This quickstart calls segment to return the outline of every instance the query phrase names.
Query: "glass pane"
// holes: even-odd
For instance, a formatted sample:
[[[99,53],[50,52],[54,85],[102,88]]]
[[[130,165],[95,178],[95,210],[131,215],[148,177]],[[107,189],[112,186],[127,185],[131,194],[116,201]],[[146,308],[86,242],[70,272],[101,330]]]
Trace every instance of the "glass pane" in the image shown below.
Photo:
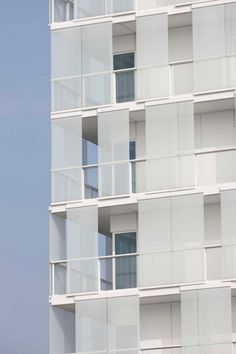
[[[107,235],[99,233],[98,235],[99,245],[99,255],[100,257],[104,256],[108,256],[112,254],[112,237],[111,235]]]
[[[185,351],[185,347],[187,354],[191,354],[191,351],[187,349],[192,346],[198,346],[198,298],[197,291],[193,290],[189,291],[181,291],[181,320],[182,344]]]
[[[171,250],[171,219],[170,198],[156,198],[152,199],[139,201],[138,206],[138,225],[139,247],[139,252],[142,253],[165,250]]]
[[[118,163],[113,166],[114,170],[114,194],[117,195],[122,195],[129,194],[130,192],[130,166],[128,162],[126,163]]]
[[[171,205],[172,227],[172,248],[175,250],[195,248],[199,248],[203,247],[204,239],[204,207],[203,194],[191,194],[193,195],[180,196],[171,198]]]
[[[202,344],[219,343],[223,343],[232,342],[231,300],[231,289],[226,287],[225,288],[221,288],[198,290],[198,305],[199,327],[199,343]]]
[[[56,171],[52,171],[52,202],[62,202],[68,201],[81,200],[82,196],[82,175],[81,177],[82,169],[80,168],[74,168],[72,169],[68,169]]]
[[[95,0],[97,1],[91,0],[77,0],[77,14],[74,16],[77,18],[81,18],[97,16],[104,16],[105,14],[105,0]]]
[[[79,115],[78,117],[69,118],[57,119],[52,120],[52,168],[54,169],[67,168],[80,167],[82,163],[82,119]]]
[[[236,279],[236,245],[230,245],[226,246],[223,246],[222,249],[223,269],[223,278],[226,279]]]
[[[112,72],[112,22],[105,22],[103,23],[95,24],[84,26],[82,26],[83,49],[82,54],[82,60],[83,74],[95,74],[108,72]],[[94,9],[94,0],[91,5]],[[96,38],[96,41],[93,39]],[[88,1],[86,0],[86,4]]]
[[[97,299],[95,300],[84,300],[76,302],[76,353],[87,353],[98,352],[105,353],[107,350],[108,330],[107,325],[107,299]]]
[[[116,280],[116,289],[134,288],[137,286],[136,283],[136,275],[137,271],[136,270],[136,256],[128,256],[126,257],[120,257],[115,259],[115,263],[116,269],[115,268]]]
[[[113,13],[118,13],[122,12],[131,11],[135,9],[134,0],[113,0]]]
[[[116,234],[115,237],[115,254],[117,255],[121,254],[136,253],[136,232],[129,232],[131,233],[126,233]]]
[[[100,262],[100,282],[101,290],[112,290],[113,286],[112,277],[112,259],[101,259]]]
[[[108,342],[108,353],[119,351],[123,353],[130,353],[127,349],[132,349],[135,353],[135,349],[138,349],[139,327],[139,300],[138,296],[127,296],[123,297],[109,298],[108,301],[108,321],[109,329]]]
[[[137,189],[136,188],[136,163],[134,162],[135,163],[131,163],[131,167],[132,183],[132,193],[136,193]]]
[[[65,294],[67,293],[67,287],[66,289],[67,281],[67,277],[66,279],[67,273],[67,264],[65,263],[59,263],[54,265],[54,290],[56,295]]]
[[[100,105],[106,105],[111,103],[111,83],[112,78],[111,73],[106,73],[102,74],[98,74],[90,75],[83,76],[83,86],[84,90],[83,99],[83,106],[86,107],[92,107]]]
[[[222,236],[222,244],[223,246],[236,244],[236,190],[234,189],[232,190],[222,190],[221,193],[221,216]]]
[[[90,167],[92,168],[88,168],[84,169],[84,190],[85,198],[88,199],[93,198],[97,198],[98,196],[98,167]]]
[[[98,162],[98,145],[84,138],[82,139],[83,155],[83,165],[88,165],[97,164]]]
[[[49,220],[49,224],[50,232],[49,230],[50,244],[50,260],[51,262],[55,261],[64,260],[66,259],[66,234],[65,227],[66,219],[56,214],[51,213],[50,216]]]
[[[82,89],[81,76],[78,77],[66,79],[61,79],[52,81],[52,111],[60,111],[73,109],[82,107]]]
[[[173,77],[173,94],[176,95],[182,95],[188,93],[192,93],[193,91],[193,63],[184,63],[182,64],[173,65],[172,67]]]
[[[52,41],[51,45],[52,56],[51,63],[52,71],[51,73],[52,79],[60,79],[68,77],[81,76],[81,26],[76,27],[66,28],[52,31]]]
[[[231,3],[233,4],[225,4],[225,21],[226,41],[226,54],[229,55],[235,55],[236,53],[236,3]]]
[[[133,71],[131,72],[122,72],[116,73],[116,102],[119,103],[131,101],[134,101],[135,97],[134,88],[134,73]]]
[[[172,280],[171,279],[171,252],[160,252],[162,253],[143,254],[139,256],[139,287],[149,287],[161,285],[166,285],[171,284]]]
[[[204,249],[191,249],[193,250],[176,251],[172,253],[172,283],[177,284],[182,284],[187,283],[205,281],[205,266]]]
[[[118,54],[113,56],[113,69],[116,70],[126,69],[130,68],[134,68],[134,53],[125,53],[123,54]]]
[[[57,306],[51,306],[50,311],[50,354],[56,354],[75,353],[75,312],[67,311]]]
[[[129,142],[130,156],[130,160],[135,160],[136,158],[136,141],[131,141]]]
[[[141,68],[137,70],[137,86],[136,84],[137,89],[136,100],[148,100],[156,98],[167,97],[169,96],[169,68],[166,64],[165,66],[159,66],[148,68]]]
[[[67,259],[71,260],[75,260],[90,257],[98,258],[98,208],[95,206],[86,206],[88,207],[73,208],[67,209]]]
[[[67,293],[72,294],[92,292],[98,291],[99,274],[98,273],[98,259],[91,259],[87,260],[83,260],[75,261],[68,262],[67,271]]]
[[[66,6],[67,0],[51,0],[54,1],[54,22],[57,22],[66,21]]]
[[[198,8],[193,8],[193,47],[194,59],[214,58],[225,55],[225,39],[224,16],[224,4],[219,6],[213,6]]]

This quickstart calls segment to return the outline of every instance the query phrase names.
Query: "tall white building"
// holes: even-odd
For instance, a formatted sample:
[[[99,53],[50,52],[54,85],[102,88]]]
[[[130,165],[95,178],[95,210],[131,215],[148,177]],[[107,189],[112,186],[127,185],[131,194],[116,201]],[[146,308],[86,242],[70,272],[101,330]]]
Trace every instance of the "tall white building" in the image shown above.
[[[236,354],[236,121],[235,110],[236,76],[236,1],[172,0],[51,0],[52,63],[52,197],[50,211],[50,262],[51,280],[50,307],[50,354],[192,354]]]

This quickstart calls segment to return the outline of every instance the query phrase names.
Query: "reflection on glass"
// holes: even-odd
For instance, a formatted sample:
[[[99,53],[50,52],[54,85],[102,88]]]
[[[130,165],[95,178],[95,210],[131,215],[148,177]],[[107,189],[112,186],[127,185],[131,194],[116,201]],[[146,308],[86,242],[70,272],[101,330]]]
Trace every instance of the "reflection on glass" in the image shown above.
[[[126,72],[122,72],[116,73],[116,102],[119,103],[125,102],[134,101],[134,71],[130,71]]]
[[[125,257],[122,257],[116,258],[115,262],[116,266],[116,272],[115,270],[116,276],[116,289],[135,288],[136,286],[136,256],[129,256]]]
[[[99,257],[108,256],[112,254],[112,239],[111,235],[107,235],[99,233],[98,235],[99,247]]]
[[[115,251],[116,255],[122,254],[135,253],[136,253],[136,232],[131,232],[127,233],[115,234]]]
[[[112,288],[112,260],[111,258],[109,259],[101,259],[100,262],[100,272],[101,290],[111,290]]]
[[[84,188],[85,198],[88,199],[93,198],[97,198],[98,196],[98,168],[96,167],[92,167],[84,169]]]
[[[98,145],[84,138],[83,138],[82,142],[83,150],[83,157],[82,155],[83,161],[83,165],[88,165],[97,164],[98,162]]]
[[[55,294],[66,294],[66,280],[67,268],[67,264],[65,263],[57,263],[59,264],[54,264],[54,290]]]

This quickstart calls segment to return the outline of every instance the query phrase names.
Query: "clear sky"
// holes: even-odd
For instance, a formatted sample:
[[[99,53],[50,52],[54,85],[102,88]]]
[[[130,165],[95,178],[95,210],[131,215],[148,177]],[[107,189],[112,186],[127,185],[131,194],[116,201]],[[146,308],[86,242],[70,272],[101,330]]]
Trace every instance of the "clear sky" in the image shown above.
[[[48,212],[50,185],[50,132],[49,113],[50,97],[49,80],[50,58],[48,18],[48,0],[12,0],[10,1],[1,1],[0,10],[0,153],[1,160],[0,177],[1,184],[0,193],[0,278],[0,354],[48,354]]]

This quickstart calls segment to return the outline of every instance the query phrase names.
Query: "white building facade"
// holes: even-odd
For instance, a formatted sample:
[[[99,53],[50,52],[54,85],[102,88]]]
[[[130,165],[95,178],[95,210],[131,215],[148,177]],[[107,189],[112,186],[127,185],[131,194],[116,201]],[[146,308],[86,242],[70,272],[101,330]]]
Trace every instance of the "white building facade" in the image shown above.
[[[50,211],[50,354],[236,354],[236,91],[236,1],[172,0],[51,0],[52,70],[52,171],[52,193]]]

